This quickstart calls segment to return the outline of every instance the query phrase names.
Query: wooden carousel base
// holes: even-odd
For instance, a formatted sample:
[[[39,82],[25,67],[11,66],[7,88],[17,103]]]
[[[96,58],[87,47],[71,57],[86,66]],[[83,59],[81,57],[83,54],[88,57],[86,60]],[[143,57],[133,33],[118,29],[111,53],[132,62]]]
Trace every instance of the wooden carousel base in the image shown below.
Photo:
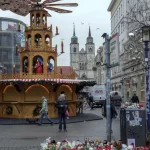
[[[45,96],[48,102],[48,111],[49,117],[53,118],[57,118],[58,114],[58,110],[55,106],[57,100],[59,96],[62,91],[64,92],[67,98],[69,105],[69,110],[70,116],[76,116],[76,95],[75,91],[76,85],[62,84],[33,84],[25,83],[23,84],[11,84],[13,85],[4,84],[0,85],[0,93],[2,93],[0,98],[0,118],[39,118],[39,113],[38,113],[42,104],[41,97]]]

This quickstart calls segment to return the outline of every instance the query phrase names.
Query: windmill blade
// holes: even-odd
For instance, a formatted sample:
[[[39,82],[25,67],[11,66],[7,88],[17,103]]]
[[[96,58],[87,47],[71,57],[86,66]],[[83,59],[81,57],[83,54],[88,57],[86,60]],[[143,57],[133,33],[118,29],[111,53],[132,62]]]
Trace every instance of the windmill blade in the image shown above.
[[[9,10],[14,13],[22,16],[25,16],[30,12],[26,11],[21,11],[21,9],[17,9],[13,10]]]
[[[53,3],[58,1],[62,1],[60,0],[47,0],[43,2],[43,6],[44,5],[48,3]]]
[[[72,11],[58,8],[49,7],[45,7],[45,8],[50,10],[53,11],[57,12],[58,13],[71,13]]]
[[[47,4],[44,6],[55,6],[68,7],[77,7],[79,5],[76,3],[66,3],[62,4]]]
[[[47,13],[48,18],[49,17],[52,17],[51,14]]]

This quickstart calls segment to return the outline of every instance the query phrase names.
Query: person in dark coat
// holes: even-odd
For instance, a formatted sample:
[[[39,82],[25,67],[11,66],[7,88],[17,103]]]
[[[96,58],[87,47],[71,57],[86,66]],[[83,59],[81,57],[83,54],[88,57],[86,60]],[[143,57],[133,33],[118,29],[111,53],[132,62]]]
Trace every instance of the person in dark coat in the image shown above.
[[[66,119],[67,115],[66,117],[66,111],[68,107],[68,103],[66,99],[64,94],[61,94],[58,99],[56,103],[56,107],[58,108],[59,124],[59,132],[63,131],[62,130],[62,121],[64,124],[63,128],[64,126],[64,131],[67,132],[66,125]]]
[[[131,100],[133,104],[134,103],[139,103],[139,99],[137,95],[135,94],[134,94]]]
[[[115,109],[114,105],[111,101],[110,103],[110,121],[111,131],[112,133],[112,119],[117,117],[117,113]],[[106,100],[105,100],[104,104],[103,108],[104,106],[104,117],[108,118],[107,117],[106,103]]]
[[[89,98],[88,96],[89,102],[91,109],[92,110],[94,105],[93,102],[93,97],[91,93],[89,93]]]

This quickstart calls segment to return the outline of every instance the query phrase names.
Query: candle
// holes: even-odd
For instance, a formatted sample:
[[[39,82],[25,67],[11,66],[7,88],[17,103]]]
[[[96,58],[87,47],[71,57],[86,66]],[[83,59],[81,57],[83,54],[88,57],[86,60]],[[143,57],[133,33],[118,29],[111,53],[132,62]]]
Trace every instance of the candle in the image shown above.
[[[18,56],[18,45],[16,43],[16,56]]]
[[[26,48],[28,51],[28,39],[26,37]]]
[[[58,32],[58,27],[56,25],[56,35],[60,34]]]
[[[64,53],[64,45],[62,40],[61,45],[62,50],[61,53]]]
[[[20,21],[18,24],[18,31],[20,31]]]
[[[57,53],[57,45],[56,43],[55,50]]]
[[[49,72],[49,64],[47,62],[47,75]]]
[[[45,20],[44,27],[45,28],[47,28],[47,22]]]
[[[17,73],[16,72],[16,68],[14,63],[13,68],[13,74]]]

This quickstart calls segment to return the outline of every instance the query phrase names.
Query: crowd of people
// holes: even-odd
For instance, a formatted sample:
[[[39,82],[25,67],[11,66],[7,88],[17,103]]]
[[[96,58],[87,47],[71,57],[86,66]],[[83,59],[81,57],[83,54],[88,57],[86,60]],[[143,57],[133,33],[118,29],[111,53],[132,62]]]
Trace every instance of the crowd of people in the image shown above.
[[[111,97],[110,95],[110,109],[111,107],[110,112],[111,126],[112,129],[112,121],[113,117],[115,119],[120,119],[120,111],[122,103],[122,97],[117,93],[119,92],[115,92]],[[134,103],[139,103],[139,99],[137,95],[135,93],[131,99],[131,102]],[[104,117],[107,117],[106,105],[106,101],[105,100],[104,107]]]
[[[63,128],[64,132],[67,132],[66,119],[69,118],[69,114],[68,103],[65,95],[64,92],[61,92],[60,96],[59,96],[57,101],[56,102],[55,106],[58,110],[59,126],[59,132],[63,131],[62,130]],[[114,94],[110,96],[110,108],[111,127],[112,125],[112,120],[113,118],[118,119],[120,118],[120,111],[122,103],[122,97],[117,93],[119,92],[114,92]],[[54,121],[50,118],[48,116],[48,107],[47,100],[43,95],[42,100],[42,107],[40,111],[41,115],[39,121],[39,125],[41,125],[44,117],[49,121],[52,126],[54,123]],[[91,111],[94,107],[94,104],[93,97],[91,93],[89,93],[88,96],[88,100],[89,106],[91,107]],[[139,99],[137,95],[135,93],[131,99],[131,102],[134,103],[139,103]],[[104,110],[103,115],[105,117],[107,117],[106,104],[106,99],[103,106]]]

